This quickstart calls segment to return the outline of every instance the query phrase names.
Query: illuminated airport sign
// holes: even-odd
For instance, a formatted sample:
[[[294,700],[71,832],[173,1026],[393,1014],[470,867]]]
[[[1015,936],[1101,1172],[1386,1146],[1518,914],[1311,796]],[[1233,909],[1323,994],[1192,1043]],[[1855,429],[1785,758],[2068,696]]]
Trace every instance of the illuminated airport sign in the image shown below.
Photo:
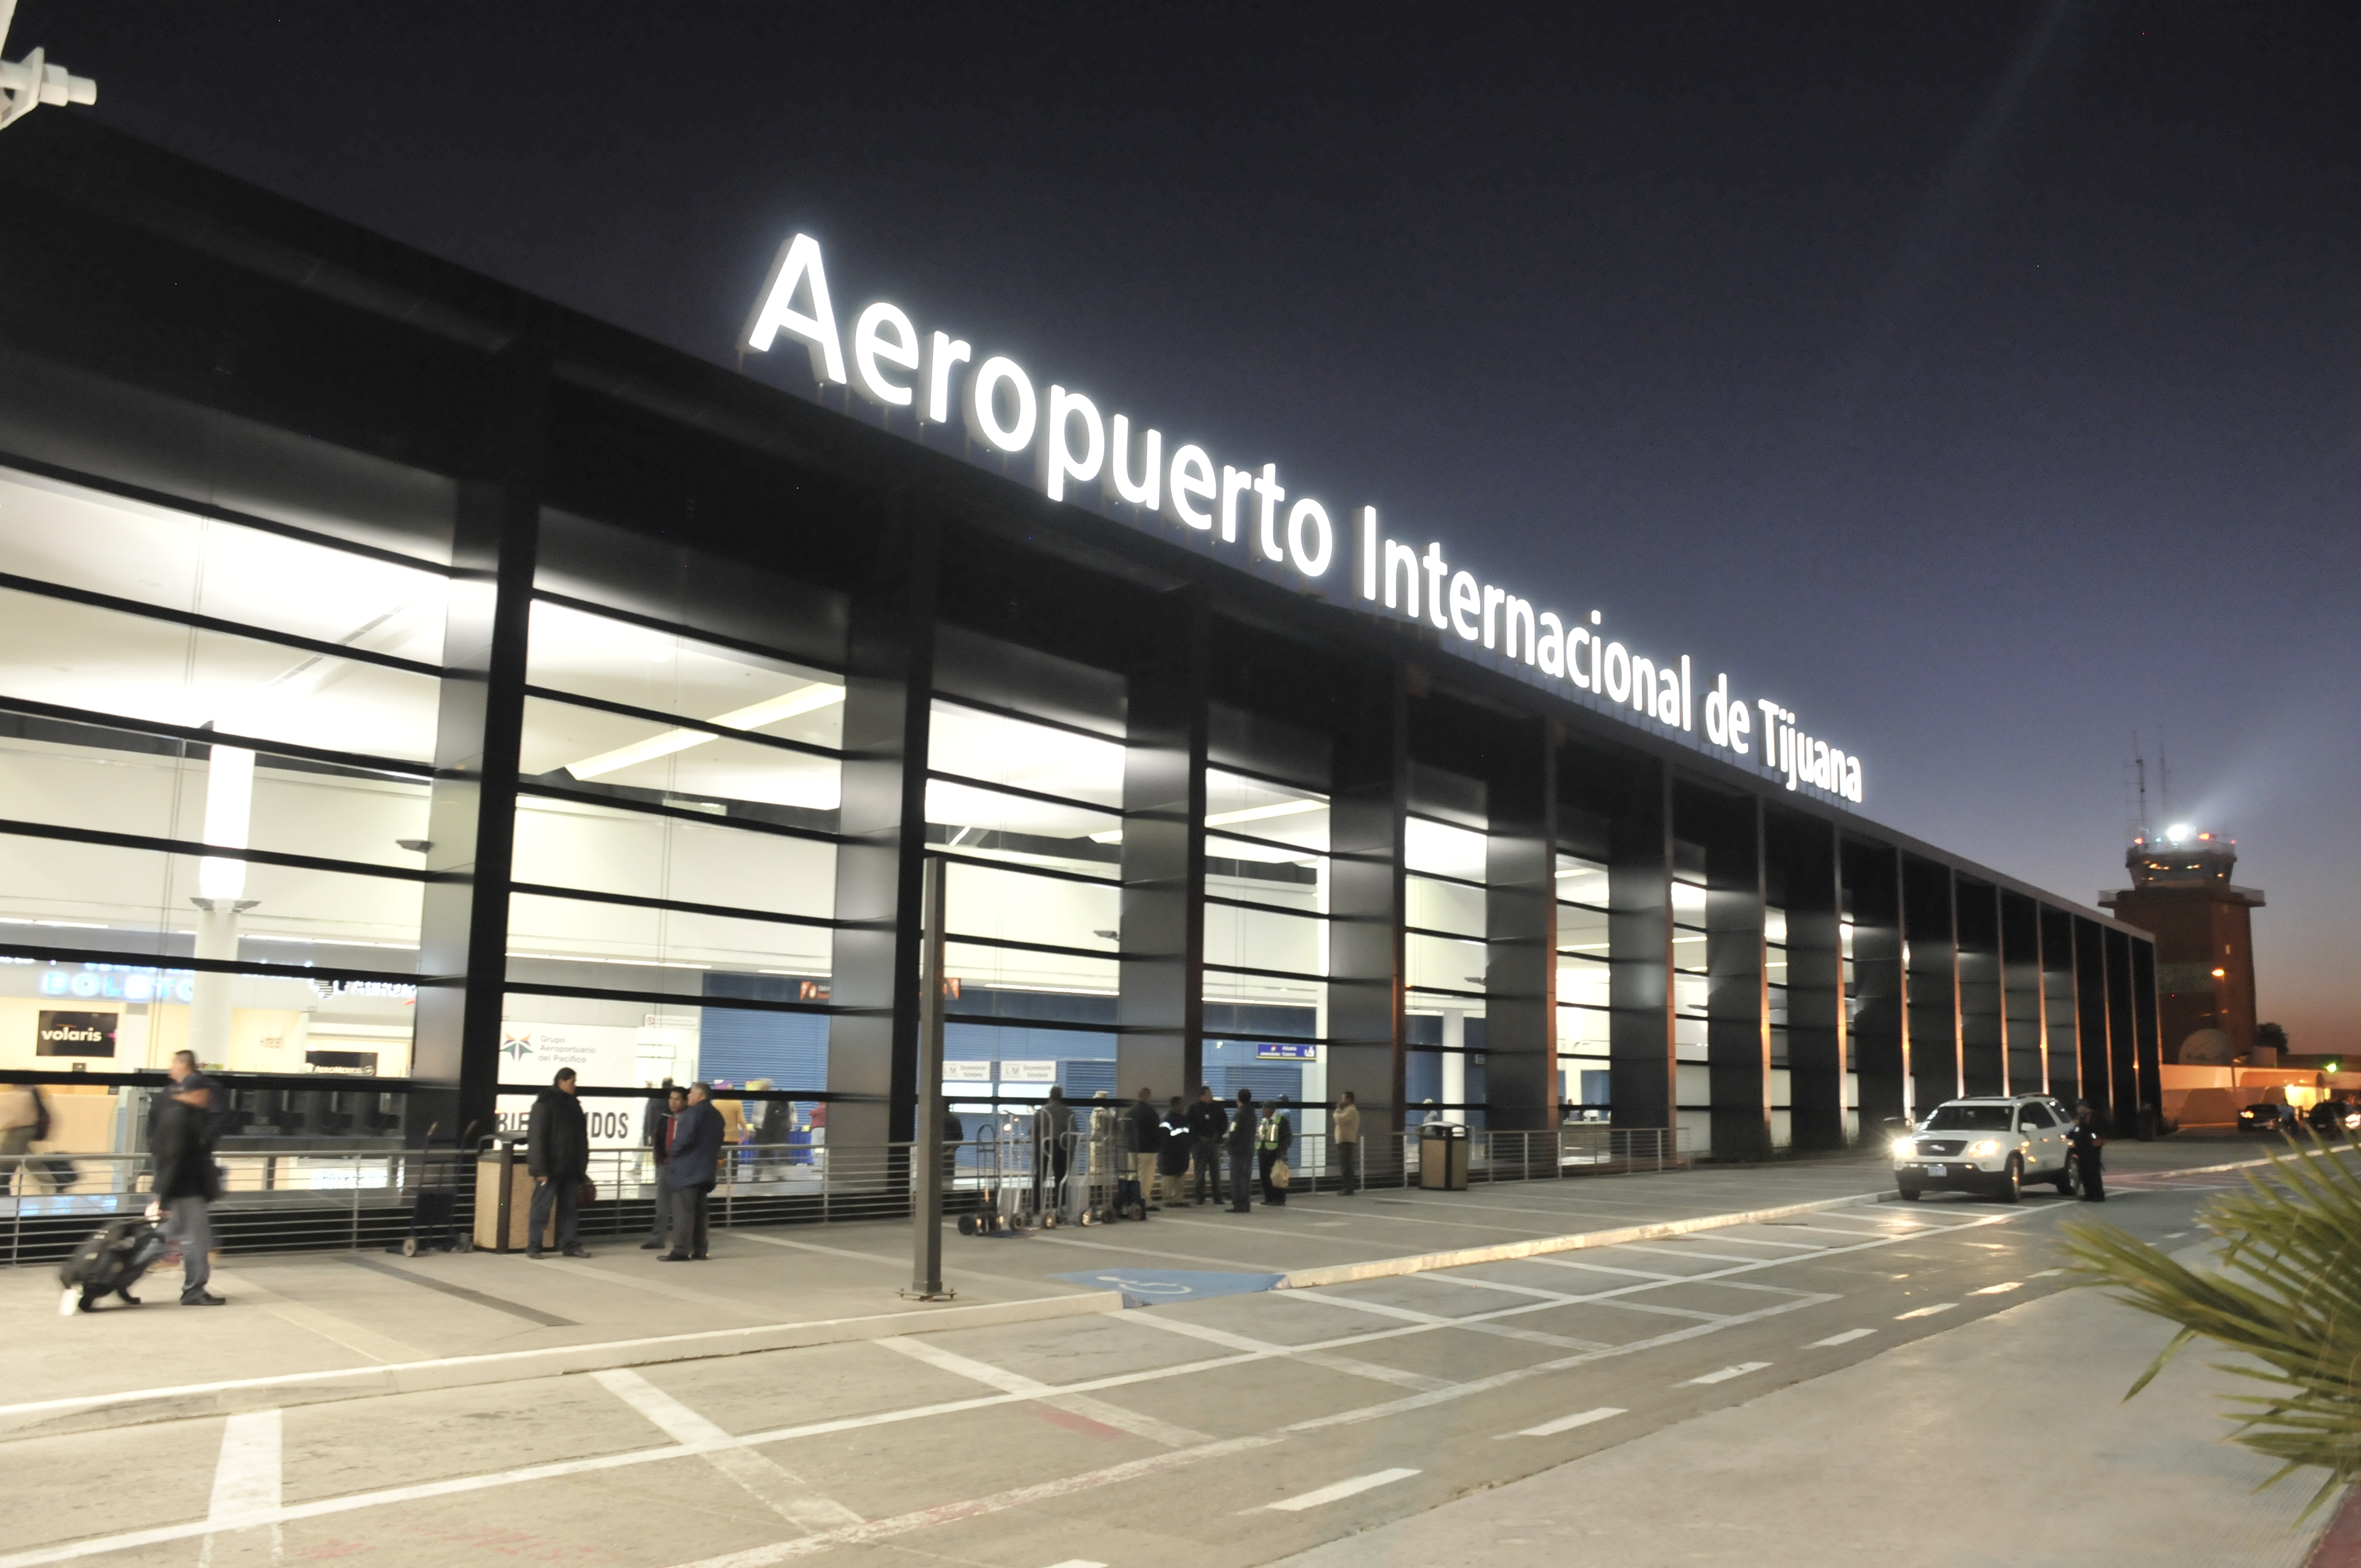
[[[869,303],[852,316],[849,339],[833,302],[818,240],[799,233],[782,244],[741,342],[746,349],[769,353],[784,335],[805,346],[816,384],[843,387],[883,411],[907,411],[920,426],[960,423],[976,447],[999,458],[1030,458],[1034,479],[1052,501],[1081,500],[1093,487],[1110,515],[1160,519],[1201,536],[1212,552],[1323,588],[1372,614],[1429,626],[1462,652],[1489,652],[1539,685],[1587,691],[1630,721],[1702,738],[1708,746],[1782,776],[1788,789],[1808,787],[1855,804],[1863,800],[1861,759],[1803,731],[1796,715],[1771,699],[1732,695],[1726,673],[1701,683],[1689,655],[1651,656],[1605,633],[1599,611],[1577,618],[1453,565],[1440,541],[1403,543],[1387,534],[1372,504],[1344,514],[1318,497],[1289,492],[1275,461],[1233,466],[1194,442],[1167,444],[1163,433],[1055,382],[1043,389],[1008,355],[984,354],[943,330],[922,331],[906,312],[887,301]]]

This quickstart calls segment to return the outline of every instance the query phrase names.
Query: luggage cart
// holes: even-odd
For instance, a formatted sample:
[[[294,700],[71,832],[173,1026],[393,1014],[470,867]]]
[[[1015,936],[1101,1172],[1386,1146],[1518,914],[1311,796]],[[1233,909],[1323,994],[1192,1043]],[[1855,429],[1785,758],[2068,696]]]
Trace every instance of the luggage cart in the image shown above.
[[[437,1150],[434,1135],[440,1124],[429,1124],[418,1155],[418,1183],[412,1205],[409,1230],[401,1240],[387,1246],[386,1251],[412,1257],[423,1250],[470,1253],[474,1248],[473,1237],[456,1227],[456,1205],[467,1138],[464,1135]]]
[[[1027,1199],[1027,1184],[1018,1173],[1031,1169],[1030,1155],[1020,1163],[1016,1155],[1016,1137],[1011,1127],[998,1126],[990,1138],[977,1147],[982,1195],[976,1211],[959,1216],[959,1234],[969,1235],[1014,1236],[1027,1234],[1032,1227]]]

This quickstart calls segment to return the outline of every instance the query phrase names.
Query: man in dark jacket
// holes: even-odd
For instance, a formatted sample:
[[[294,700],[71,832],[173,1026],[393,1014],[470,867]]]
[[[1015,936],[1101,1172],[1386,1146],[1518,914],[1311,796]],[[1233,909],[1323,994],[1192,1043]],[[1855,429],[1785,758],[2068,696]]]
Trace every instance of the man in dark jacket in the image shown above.
[[[1150,1088],[1143,1085],[1137,1099],[1127,1111],[1129,1172],[1138,1186],[1137,1201],[1148,1210],[1158,1210],[1158,1157],[1162,1139],[1161,1121]]]
[[[1187,1122],[1193,1146],[1195,1172],[1192,1204],[1222,1201],[1219,1164],[1222,1141],[1229,1126],[1228,1115],[1221,1103],[1213,1099],[1209,1086],[1201,1084],[1196,1102],[1188,1108]]]
[[[168,1101],[155,1124],[151,1146],[155,1166],[153,1190],[159,1208],[167,1217],[162,1232],[180,1245],[184,1281],[180,1299],[182,1305],[220,1305],[225,1299],[208,1291],[212,1242],[208,1205],[221,1195],[220,1178],[214,1163],[210,1113],[213,1090],[202,1080],[191,1085],[184,1078]]]
[[[666,1245],[672,1210],[671,1192],[665,1182],[665,1168],[668,1164],[676,1119],[686,1105],[686,1091],[676,1087],[668,1088],[664,1113],[651,1120],[650,1144],[656,1169],[656,1191],[650,1235],[642,1245],[642,1250],[657,1250]]]
[[[1226,1144],[1233,1212],[1250,1213],[1258,1121],[1251,1091],[1241,1089],[1236,1095],[1236,1109],[1229,1126]]]
[[[664,1172],[674,1208],[673,1250],[661,1255],[660,1261],[704,1261],[708,1255],[708,1201],[718,1179],[725,1132],[720,1113],[709,1104],[710,1086],[701,1080],[690,1086],[686,1104],[675,1122],[672,1152]]]
[[[1176,1204],[1186,1201],[1187,1179],[1194,1146],[1186,1103],[1180,1095],[1171,1096],[1160,1130],[1157,1168],[1165,1200]]]
[[[536,1183],[529,1211],[526,1256],[541,1258],[553,1207],[555,1212],[557,1240],[564,1256],[589,1257],[578,1240],[577,1191],[588,1170],[588,1121],[577,1095],[577,1073],[569,1067],[556,1072],[552,1088],[538,1093],[528,1122],[528,1168]]]
[[[2067,1134],[2071,1157],[2075,1162],[2080,1175],[2082,1200],[2089,1201],[2105,1201],[2102,1149],[2106,1140],[2102,1136],[2092,1107],[2084,1102],[2079,1104],[2077,1119]]]

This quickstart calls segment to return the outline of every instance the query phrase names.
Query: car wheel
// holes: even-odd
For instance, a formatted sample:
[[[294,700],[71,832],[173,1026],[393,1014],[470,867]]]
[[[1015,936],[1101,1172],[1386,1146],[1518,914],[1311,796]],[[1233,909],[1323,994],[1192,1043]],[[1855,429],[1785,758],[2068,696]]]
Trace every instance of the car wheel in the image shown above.
[[[2080,1197],[2079,1167],[2070,1154],[2051,1183],[2060,1196]]]
[[[1922,1190],[1917,1187],[1905,1184],[1898,1184],[1899,1196],[1903,1201],[1915,1202],[1922,1200]]]
[[[2020,1200],[2022,1186],[2022,1167],[2017,1157],[2010,1156],[1995,1191],[1995,1199],[2002,1203],[2015,1203]]]

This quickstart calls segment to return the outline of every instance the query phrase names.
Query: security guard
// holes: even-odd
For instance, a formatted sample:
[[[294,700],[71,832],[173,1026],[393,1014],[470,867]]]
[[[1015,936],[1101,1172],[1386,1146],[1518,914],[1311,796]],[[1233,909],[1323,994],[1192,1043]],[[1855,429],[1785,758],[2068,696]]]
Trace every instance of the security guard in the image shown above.
[[[2105,1201],[2102,1149],[2106,1140],[2100,1135],[2092,1107],[2086,1102],[2078,1104],[2077,1121],[2068,1133],[2071,1157],[2076,1161],[2081,1179],[2081,1195],[2084,1201],[2097,1202]]]

